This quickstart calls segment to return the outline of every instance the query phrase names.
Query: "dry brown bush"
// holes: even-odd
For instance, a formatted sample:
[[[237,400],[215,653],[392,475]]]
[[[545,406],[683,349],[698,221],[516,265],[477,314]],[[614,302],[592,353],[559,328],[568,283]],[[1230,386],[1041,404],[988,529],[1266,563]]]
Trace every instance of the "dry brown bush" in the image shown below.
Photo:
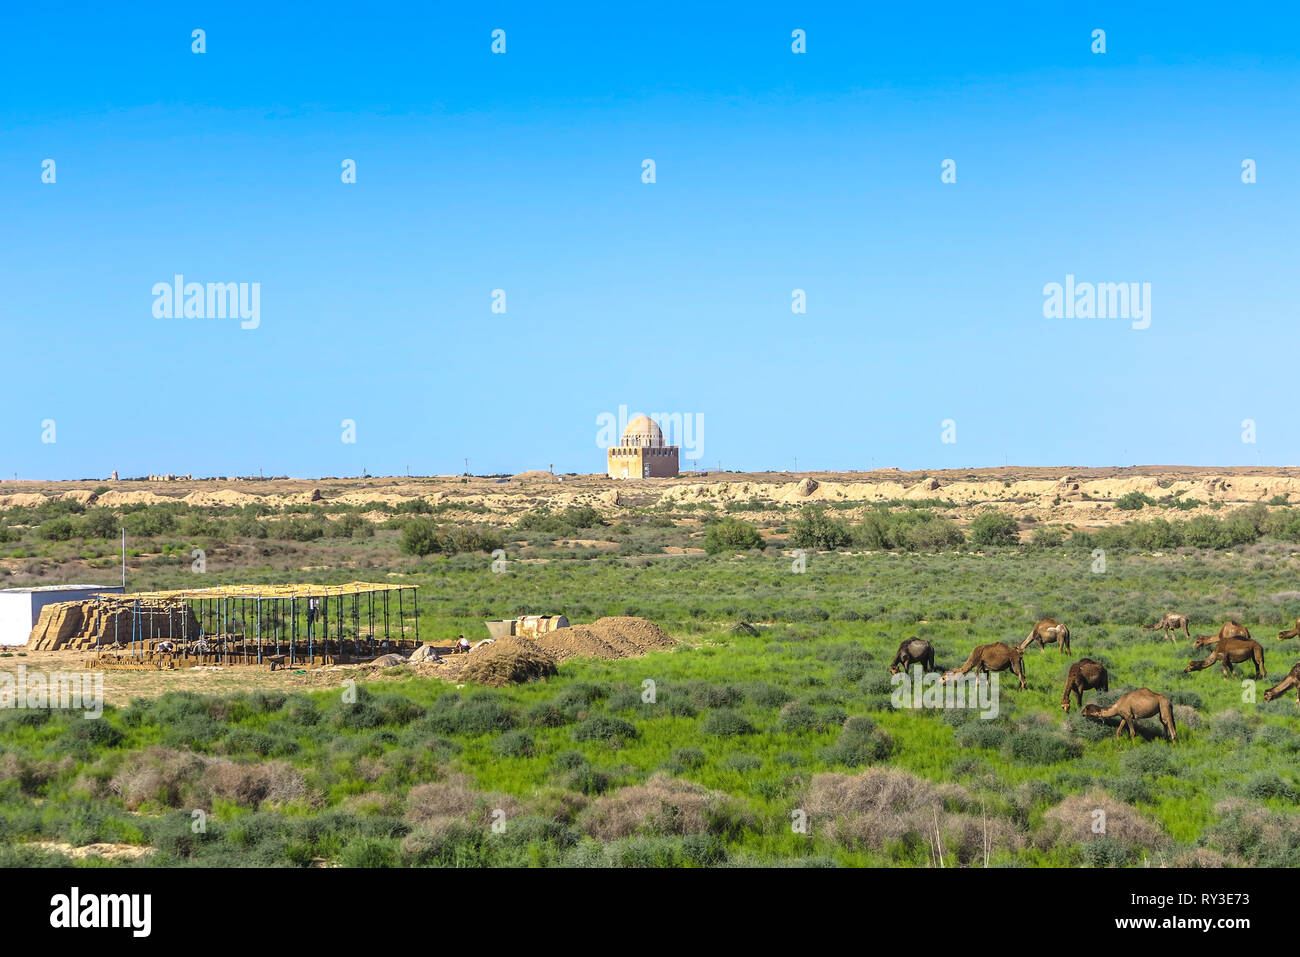
[[[167,807],[180,807],[184,796],[201,774],[204,763],[202,758],[190,752],[152,746],[144,751],[129,754],[109,783],[110,790],[122,798],[127,808],[134,810],[147,801],[156,801]]]
[[[1198,847],[1181,852],[1173,856],[1168,862],[1168,866],[1176,868],[1214,868],[1239,867],[1243,865],[1242,861],[1235,857],[1223,855],[1212,849],[1203,847]]]
[[[515,816],[520,808],[518,802],[509,795],[476,791],[468,777],[458,773],[447,773],[439,780],[420,784],[411,788],[406,797],[406,819],[414,824],[436,828],[453,821],[467,822],[479,826],[488,826],[493,822],[493,811],[503,810],[508,818]]]
[[[938,785],[893,768],[872,768],[855,775],[827,773],[813,776],[804,805],[813,828],[837,843],[851,849],[881,852],[891,845],[921,842],[934,851],[940,844],[945,858],[955,855],[959,863],[980,863],[997,850],[1019,850],[1026,840],[1013,823],[1001,817],[985,814],[962,787],[950,784]]]
[[[1074,795],[1066,798],[1045,813],[1043,826],[1036,836],[1036,842],[1047,847],[1063,844],[1080,843],[1104,837],[1129,849],[1157,850],[1169,844],[1169,838],[1157,823],[1151,820],[1129,805],[1116,800],[1103,792],[1095,790],[1084,795]],[[1094,833],[1095,812],[1099,809],[1105,813],[1105,833]]]
[[[266,804],[279,805],[307,797],[308,790],[302,775],[287,762],[271,761],[248,764],[217,760],[206,764],[199,786],[211,796],[234,801],[239,804],[256,808]]]
[[[603,841],[610,841],[636,834],[667,835],[684,835],[715,831],[719,825],[733,822],[739,814],[732,801],[724,794],[712,791],[700,785],[663,774],[655,774],[643,784],[626,787],[597,798],[578,816],[578,823],[588,834]]]

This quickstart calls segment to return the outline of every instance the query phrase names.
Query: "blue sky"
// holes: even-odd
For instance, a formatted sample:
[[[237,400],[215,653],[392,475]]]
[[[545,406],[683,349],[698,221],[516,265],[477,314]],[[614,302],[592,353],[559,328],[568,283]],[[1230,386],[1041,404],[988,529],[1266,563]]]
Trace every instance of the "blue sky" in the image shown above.
[[[150,473],[336,475],[475,471],[603,471],[596,416],[609,411],[676,412],[703,417],[703,465],[740,469],[946,468],[1001,465],[1300,464],[1296,235],[1300,204],[1298,15],[1284,6],[1053,4],[939,6],[763,4],[543,5],[241,5],[8,6],[0,36],[0,186],[5,367],[0,388],[0,478],[67,478]],[[1135,331],[1125,319],[1044,319],[1043,287],[1070,274],[1082,281],[1151,283],[1151,327]],[[260,282],[261,322],[154,317],[152,287],[180,273],[190,282]],[[492,289],[506,290],[506,315],[490,312]],[[340,182],[342,160],[357,161],[357,183]],[[807,54],[791,53],[793,29],[806,30]],[[807,314],[791,313],[793,289],[806,290]],[[943,160],[956,160],[957,183],[940,183]],[[194,28],[206,30],[207,53],[190,52]],[[491,53],[492,30],[506,30],[506,54]],[[1256,160],[1258,182],[1241,183],[1245,158]],[[656,183],[640,181],[644,158],[656,161]],[[956,421],[956,443],[941,442],[942,420]],[[41,183],[44,159],[56,160],[56,183]],[[356,443],[341,442],[343,419],[356,421]],[[1242,443],[1243,419],[1255,420],[1257,442]],[[1106,30],[1106,53],[1090,52],[1096,28]]]

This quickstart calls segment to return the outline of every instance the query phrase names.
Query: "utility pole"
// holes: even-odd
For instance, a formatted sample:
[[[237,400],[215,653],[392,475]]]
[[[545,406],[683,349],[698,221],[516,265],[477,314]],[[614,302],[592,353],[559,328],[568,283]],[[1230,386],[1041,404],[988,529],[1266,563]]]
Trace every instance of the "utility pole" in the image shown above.
[[[464,460],[465,464],[465,474],[468,478],[469,472],[468,460],[467,456]]]
[[[125,531],[123,526],[121,532],[122,537],[121,541],[122,571],[122,583],[123,591],[125,594],[126,586],[126,561],[125,538]]]

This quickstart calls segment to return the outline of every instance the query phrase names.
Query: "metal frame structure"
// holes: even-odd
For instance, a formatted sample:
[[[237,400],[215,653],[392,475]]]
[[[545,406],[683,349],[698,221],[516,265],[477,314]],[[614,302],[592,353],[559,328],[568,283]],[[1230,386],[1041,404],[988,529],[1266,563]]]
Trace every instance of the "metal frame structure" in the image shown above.
[[[408,630],[404,593],[410,590],[414,645],[419,645],[418,585],[354,582],[341,585],[232,585],[135,593],[126,597],[133,602],[129,655],[136,658],[153,658],[158,640],[171,640],[178,651],[175,655],[228,664],[262,664],[270,655],[269,646],[274,642],[274,657],[288,665],[371,656],[376,652],[377,626],[382,623],[382,639],[392,648],[405,646]],[[168,614],[166,635],[155,621],[155,605],[142,609],[142,602],[150,600],[184,602],[187,610],[181,617],[183,634],[176,634],[176,615]],[[390,593],[397,592],[397,613],[395,622],[390,615]],[[198,634],[189,634],[190,612],[198,623]],[[363,600],[367,612],[364,630],[362,612]],[[351,597],[351,615],[345,605]],[[377,608],[376,595],[383,596]],[[103,651],[97,640],[96,653]]]

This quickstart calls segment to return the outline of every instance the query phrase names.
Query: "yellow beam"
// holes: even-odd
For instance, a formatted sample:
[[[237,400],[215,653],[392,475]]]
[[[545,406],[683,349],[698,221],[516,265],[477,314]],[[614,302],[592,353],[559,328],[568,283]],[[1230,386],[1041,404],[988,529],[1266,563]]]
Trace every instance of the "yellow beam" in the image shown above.
[[[227,585],[200,588],[131,593],[126,595],[106,593],[106,597],[133,599],[199,599],[222,598],[290,598],[331,597],[375,593],[418,588],[419,586],[407,584],[352,582],[340,585],[291,584],[285,585]]]

